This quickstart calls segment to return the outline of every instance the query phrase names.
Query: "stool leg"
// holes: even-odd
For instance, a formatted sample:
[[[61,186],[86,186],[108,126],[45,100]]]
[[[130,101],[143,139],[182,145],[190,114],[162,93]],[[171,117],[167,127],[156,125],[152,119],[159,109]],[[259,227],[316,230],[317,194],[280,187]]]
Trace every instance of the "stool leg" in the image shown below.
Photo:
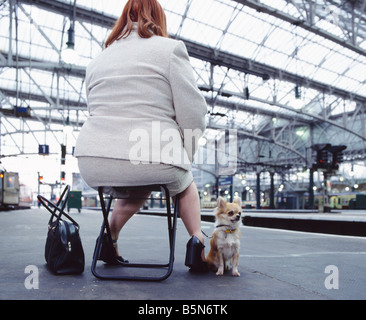
[[[178,215],[179,209],[179,195],[177,195],[175,201],[174,207],[173,224],[171,229],[169,229],[170,247],[170,253],[169,266],[169,270],[166,276],[166,278],[169,277],[173,269],[174,259],[175,244],[176,234],[176,228]]]
[[[108,219],[109,212],[111,207],[112,197],[109,200],[107,207],[104,200],[102,187],[98,189],[103,215],[103,222],[98,240],[94,252],[91,270],[94,276],[100,279],[107,280],[122,280],[155,281],[161,281],[167,279],[171,274],[173,269],[176,231],[179,198],[177,195],[174,207],[174,214],[172,215],[170,204],[170,198],[168,189],[164,186],[162,186],[165,192],[166,196],[168,226],[169,244],[170,249],[169,260],[168,264],[136,264],[132,263],[126,264],[121,264],[121,265],[129,268],[133,267],[146,268],[168,268],[165,274],[161,276],[139,276],[117,275],[101,275],[96,270],[96,265],[101,249],[103,233],[106,231],[111,241],[111,234]]]
[[[169,245],[170,249],[169,260],[167,267],[168,267],[168,271],[167,272],[163,278],[164,279],[168,278],[172,272],[173,268],[174,260],[175,242],[176,234],[176,227],[178,212],[179,199],[179,195],[177,195],[175,200],[174,207],[174,213],[172,218],[170,196],[168,189],[167,190],[166,186],[162,186],[165,192],[167,215],[168,225]]]
[[[98,259],[100,256],[101,249],[103,236],[104,232],[107,231],[107,235],[110,239],[109,243],[112,244],[112,242],[110,230],[108,220],[108,218],[113,198],[111,196],[109,199],[107,206],[106,206],[102,190],[102,187],[97,190],[99,191],[99,195],[102,211],[103,217],[103,221],[99,236],[97,240],[96,245],[94,251],[92,263],[91,268],[93,275],[99,278],[103,279],[103,276],[99,275],[96,271],[96,266]]]
[[[110,212],[111,204],[113,199],[111,195],[110,197],[106,207],[106,205],[103,194],[102,189],[103,188],[98,188],[99,196],[100,199],[103,216],[103,221],[104,219],[103,225],[105,230],[109,239],[109,241],[112,245],[112,240],[110,228],[108,220],[109,212]]]
[[[169,237],[170,249],[172,246],[172,229],[173,231],[172,222],[171,205],[170,201],[170,197],[168,189],[165,187],[163,187],[163,188],[165,192],[166,203],[167,213],[168,232]]]

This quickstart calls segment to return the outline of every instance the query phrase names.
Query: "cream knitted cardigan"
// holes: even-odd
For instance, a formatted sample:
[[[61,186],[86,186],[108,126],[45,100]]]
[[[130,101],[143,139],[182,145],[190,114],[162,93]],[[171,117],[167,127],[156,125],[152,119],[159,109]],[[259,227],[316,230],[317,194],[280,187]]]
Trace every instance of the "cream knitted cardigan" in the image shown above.
[[[170,164],[189,170],[197,145],[198,138],[202,135],[205,128],[205,116],[207,112],[206,102],[197,87],[186,48],[183,42],[167,38],[156,36],[146,39],[140,38],[135,27],[131,34],[125,39],[117,40],[88,65],[86,72],[86,89],[88,104],[89,117],[84,124],[79,134],[75,150],[75,157],[96,157],[129,160],[135,163],[163,163]]]

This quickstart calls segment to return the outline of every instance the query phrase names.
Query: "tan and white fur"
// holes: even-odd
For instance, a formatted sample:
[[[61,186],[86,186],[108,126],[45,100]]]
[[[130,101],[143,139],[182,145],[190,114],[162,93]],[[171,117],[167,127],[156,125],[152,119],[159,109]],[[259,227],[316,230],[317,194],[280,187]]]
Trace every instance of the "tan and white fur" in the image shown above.
[[[240,246],[240,238],[241,234],[240,230],[241,220],[241,200],[238,198],[231,203],[227,202],[224,198],[219,197],[217,201],[217,207],[215,210],[215,229],[212,234],[212,237],[210,241],[210,250],[206,258],[210,269],[216,272],[216,275],[223,275],[225,270],[232,270],[232,275],[239,277],[238,267]]]

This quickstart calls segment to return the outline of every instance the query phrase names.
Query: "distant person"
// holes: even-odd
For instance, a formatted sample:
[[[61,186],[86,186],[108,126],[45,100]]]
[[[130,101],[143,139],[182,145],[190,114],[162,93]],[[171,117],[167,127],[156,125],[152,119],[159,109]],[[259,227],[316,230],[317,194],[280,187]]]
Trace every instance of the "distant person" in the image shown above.
[[[191,238],[188,243],[186,263],[192,272],[204,272],[208,270],[204,255],[204,241],[201,231],[200,202],[198,192],[191,171],[191,163],[197,147],[197,142],[205,129],[206,104],[196,85],[185,43],[168,38],[165,13],[157,0],[129,0],[114,27],[105,44],[105,50],[88,65],[86,73],[86,88],[88,103],[89,117],[82,128],[78,138],[75,152],[78,162],[81,175],[88,185],[94,188],[101,186],[105,187],[162,184],[166,184],[172,196],[180,194],[179,213]],[[114,207],[110,221],[111,232],[116,254],[106,260],[110,263],[115,263],[116,259],[126,261],[120,256],[117,244],[120,231],[133,214],[142,206],[144,200],[132,199],[118,199]],[[140,191],[130,195],[140,197],[150,195]]]

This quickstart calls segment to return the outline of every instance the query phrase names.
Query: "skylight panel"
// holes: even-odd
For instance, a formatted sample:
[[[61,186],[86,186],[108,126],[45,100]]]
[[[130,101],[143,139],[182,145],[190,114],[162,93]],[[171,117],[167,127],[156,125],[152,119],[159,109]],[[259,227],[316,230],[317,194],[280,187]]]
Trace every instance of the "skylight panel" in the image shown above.
[[[118,17],[120,16],[124,7],[127,2],[127,0],[121,0],[115,1],[107,0],[109,1],[91,0],[77,0],[77,5],[79,6],[83,6],[87,8],[89,8],[94,11],[98,11],[100,12]]]
[[[160,4],[161,4],[165,11],[169,11],[181,16],[184,15],[185,11],[186,11],[187,5],[188,0],[181,0],[177,1],[167,0],[159,0]]]
[[[366,91],[362,91],[358,92],[356,91],[357,89],[360,85],[359,81],[357,81],[348,77],[338,77],[340,78],[334,83],[336,86],[348,91],[361,94],[361,95],[365,95],[365,93]],[[365,88],[364,85],[363,88]],[[362,86],[361,87],[362,89]]]
[[[251,57],[253,56],[255,51],[257,50],[258,46],[257,44],[247,40],[239,37],[232,34],[227,33],[221,43],[220,49],[223,51],[229,52],[236,55],[247,57]]]
[[[32,6],[24,4],[22,4],[22,6],[27,13],[38,26],[43,26],[43,27],[47,26],[47,28],[53,28],[57,30],[61,29],[64,22],[64,17],[61,15],[48,11],[43,10],[39,8],[36,6]],[[18,10],[19,18],[23,19],[27,24],[31,24],[29,20],[23,12],[22,10]]]
[[[284,54],[263,46],[259,48],[257,54],[251,57],[254,61],[259,61],[265,64],[274,66],[278,68],[283,69],[287,66],[287,63],[289,58],[288,56]]]
[[[251,85],[249,87],[248,85],[250,96],[253,97],[257,97],[262,99],[266,99],[270,101],[273,99],[271,92],[269,91],[267,87],[262,85],[260,86],[255,87]]]
[[[237,16],[230,26],[228,30],[231,34],[239,36],[246,39],[246,40],[250,40],[257,43],[261,41],[266,33],[266,30],[272,26],[265,23],[259,28],[257,27],[258,19],[250,15],[245,12],[246,7],[244,7],[242,11]],[[252,34],[252,32],[256,33],[254,37]],[[260,36],[258,36],[258,32],[261,32]],[[252,38],[248,38],[252,36]]]
[[[18,10],[19,19],[18,32],[18,40],[20,45],[18,47],[18,54],[21,56],[27,56],[31,53],[34,59],[47,60],[58,62],[58,54],[56,50],[51,47],[51,43],[55,48],[59,48],[61,41],[61,33],[58,29],[62,29],[62,23],[63,19],[58,15],[35,8],[37,7],[24,6],[25,14],[22,10]],[[15,31],[13,34],[13,54],[15,51]],[[28,19],[32,13],[32,22]]]
[[[266,37],[268,33],[273,27],[271,24],[263,22],[259,28],[258,26],[258,22],[260,22],[256,19],[249,19],[247,20],[252,21],[249,26],[246,21],[243,26],[237,29],[245,39],[252,41],[258,44],[261,44]],[[229,30],[233,30],[232,28]]]
[[[209,70],[209,66],[207,66],[207,63],[201,60],[197,59],[191,57],[190,60],[192,66],[193,66],[196,78],[196,81],[198,85],[208,85],[210,82],[209,76],[210,76]]]
[[[338,23],[337,22],[333,22],[333,18],[332,20],[328,19],[320,19],[316,24],[316,26],[322,30],[324,30],[340,38],[345,38],[344,34],[341,28],[338,27]]]
[[[289,55],[291,55],[293,52],[296,45],[295,42],[295,38],[294,34],[291,33],[286,31],[281,28],[274,28],[270,33],[268,37],[265,42],[265,45],[270,48],[275,50],[279,50]]]
[[[329,56],[329,49],[328,49],[321,45],[317,43],[310,41],[312,42],[308,42],[304,45],[298,47],[298,50],[297,55],[299,59],[313,64],[318,65],[325,61],[328,54]]]
[[[318,66],[314,64],[309,63],[305,61],[299,61],[297,67],[295,64],[295,71],[294,73],[302,76],[308,78],[312,79],[316,79],[316,77],[315,75],[318,69]]]
[[[15,69],[5,68],[7,69],[2,69],[2,71],[0,81],[0,88],[9,89],[14,89],[15,87],[14,79],[16,78],[16,74]]]
[[[286,11],[286,9],[288,10],[292,7],[293,9],[293,6],[289,6],[288,2],[284,0],[275,0],[277,1],[269,0],[261,0],[262,3],[268,6],[282,11]],[[296,9],[296,11],[292,13],[294,13],[298,12]]]
[[[334,52],[329,54],[325,60],[322,65],[322,67],[327,69],[336,71],[337,73],[341,75],[342,74],[355,63],[349,58],[336,52]]]
[[[355,64],[346,72],[345,76],[352,78],[360,82],[366,82],[366,64]],[[365,95],[366,93],[366,92],[364,93]]]
[[[325,69],[319,69],[314,76],[314,77],[317,81],[325,83],[332,84],[338,79],[339,75],[336,73],[332,71]]]
[[[221,36],[221,32],[218,30],[198,22],[190,19],[186,18],[183,25],[180,35],[184,38],[201,43],[205,44],[211,47],[215,47]]]
[[[179,15],[178,14],[166,11],[168,33],[173,35],[177,33],[179,29],[181,23],[182,17]]]
[[[188,15],[193,19],[198,20],[205,24],[210,25],[222,30],[225,29],[234,9],[230,7],[216,1],[212,1],[209,5],[207,0],[205,1],[193,1],[189,9]]]

